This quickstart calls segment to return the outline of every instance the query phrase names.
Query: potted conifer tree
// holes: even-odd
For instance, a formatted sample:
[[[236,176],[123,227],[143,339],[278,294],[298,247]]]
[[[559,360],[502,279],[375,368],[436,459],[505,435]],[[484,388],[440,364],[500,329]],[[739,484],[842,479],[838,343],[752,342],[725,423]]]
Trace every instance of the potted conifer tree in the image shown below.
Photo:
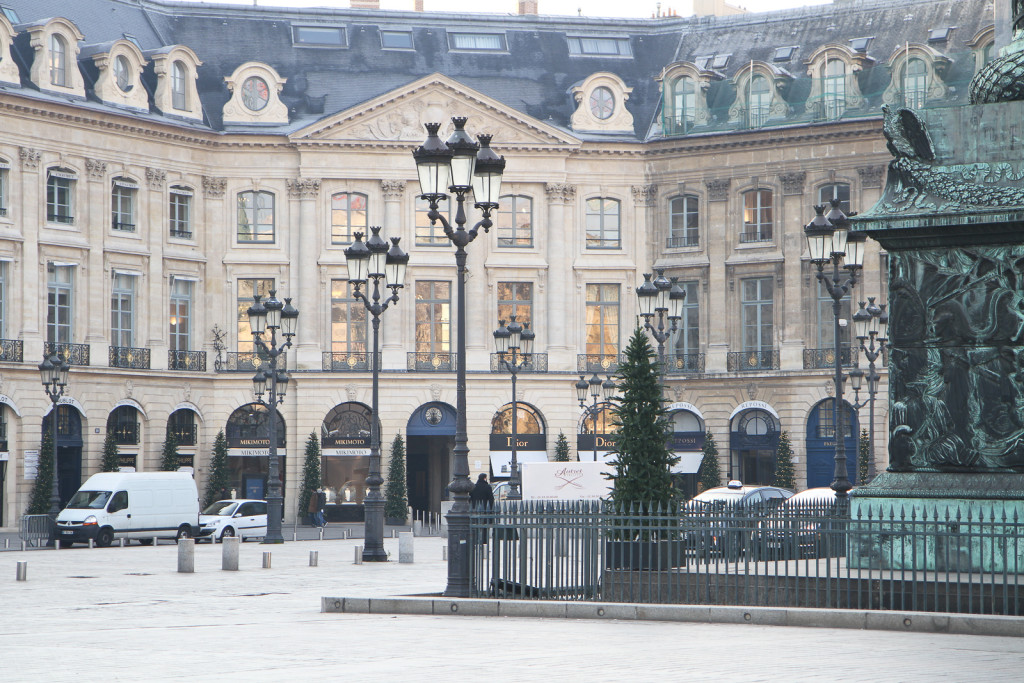
[[[406,455],[403,437],[398,433],[392,442],[385,493],[385,523],[394,526],[401,526],[407,524],[408,514],[408,504],[405,459]]]

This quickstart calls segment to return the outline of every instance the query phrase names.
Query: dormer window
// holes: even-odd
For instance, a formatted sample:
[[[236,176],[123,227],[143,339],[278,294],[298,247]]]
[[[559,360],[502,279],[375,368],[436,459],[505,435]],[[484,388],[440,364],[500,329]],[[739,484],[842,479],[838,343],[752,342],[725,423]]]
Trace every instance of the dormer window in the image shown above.
[[[771,89],[767,79],[760,75],[755,75],[750,83],[748,110],[748,125],[753,128],[760,127],[764,125],[768,120],[771,97]]]
[[[281,100],[279,95],[287,79],[281,77],[271,66],[258,62],[247,62],[236,68],[232,74],[224,79],[228,89],[232,94],[231,98],[225,103],[222,111],[225,124],[283,124],[288,122],[288,108]]]
[[[17,24],[21,23],[19,16],[15,10],[6,6],[0,6],[0,10],[7,19],[13,24]]]
[[[577,103],[577,111],[572,115],[571,124],[574,130],[609,132],[632,132],[633,117],[624,105],[633,89],[626,86],[617,75],[607,72],[599,72],[590,76],[570,90]]]
[[[56,86],[67,87],[67,47],[64,39],[60,34],[53,33],[50,37],[49,55],[50,71],[50,83]]]
[[[186,66],[180,61],[175,61],[172,66],[171,83],[171,91],[172,107],[177,110],[187,110],[188,107],[186,73]]]
[[[132,87],[130,65],[126,57],[119,55],[114,61],[114,71],[116,86],[123,92],[128,92]]]
[[[202,63],[190,48],[180,45],[176,45],[146,52],[145,57],[151,60],[157,81],[153,94],[153,103],[161,113],[198,121],[202,120],[203,113],[196,85],[196,77],[197,69]]]
[[[924,106],[927,95],[927,69],[923,59],[911,58],[907,64],[904,75],[904,107],[919,108]]]

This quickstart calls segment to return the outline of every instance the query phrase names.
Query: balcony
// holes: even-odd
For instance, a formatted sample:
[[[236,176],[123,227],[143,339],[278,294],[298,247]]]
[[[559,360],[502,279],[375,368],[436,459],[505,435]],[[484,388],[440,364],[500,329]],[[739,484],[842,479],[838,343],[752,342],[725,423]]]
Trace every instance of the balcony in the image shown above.
[[[769,229],[765,230],[755,230],[741,233],[739,237],[739,242],[742,244],[772,242],[772,231]]]
[[[8,209],[5,207],[0,207],[0,217],[6,217],[8,214]]]
[[[51,223],[70,224],[74,224],[74,217],[71,215],[60,214],[47,211],[47,221]]]
[[[407,369],[411,371],[434,372],[453,372],[456,368],[456,354],[445,352],[409,352],[407,355]]]
[[[143,348],[110,346],[108,354],[108,366],[111,367],[133,369],[150,369],[151,365],[151,353],[149,348]]]
[[[355,352],[323,352],[322,369],[329,372],[368,372],[372,370],[371,363],[371,354],[363,352],[359,353]],[[381,354],[377,353],[378,368],[381,362]]]
[[[68,364],[74,366],[86,366],[90,365],[90,346],[86,344],[58,343],[48,342],[44,342],[44,354],[49,355],[56,353]]]
[[[695,235],[691,236],[679,235],[667,237],[667,248],[699,247],[699,238]]]
[[[18,340],[0,339],[0,362],[23,362],[23,340]]]
[[[117,231],[128,232],[135,232],[137,226],[133,223],[129,223],[117,221],[112,221],[112,229]]]
[[[752,372],[770,370],[777,370],[779,366],[779,352],[775,350],[753,350],[740,352],[728,352],[727,357],[727,371],[732,372]]]
[[[171,350],[168,353],[168,369],[172,370],[176,370],[200,372],[205,372],[207,368],[206,351],[193,351]]]
[[[828,348],[824,349],[803,349],[803,369],[827,369],[832,370],[835,366],[835,348]],[[843,367],[854,367],[857,363],[858,355],[856,351],[847,346],[840,349],[840,360]]]
[[[173,238],[184,239],[192,239],[193,235],[192,230],[183,229],[179,229],[171,228],[169,232],[169,236]]]
[[[125,423],[108,426],[108,432],[114,435],[115,442],[118,446],[137,445],[139,441],[140,430],[139,425],[136,421],[135,423]]]
[[[194,424],[188,424],[184,425],[174,425],[169,427],[168,431],[175,439],[179,446],[195,446],[197,442],[197,426]],[[179,465],[183,464],[179,460]]]
[[[577,354],[577,372],[603,372],[607,373],[616,372],[620,363],[624,361],[624,354]]]
[[[672,354],[666,355],[665,364],[665,373],[670,375],[681,374],[703,374],[705,371],[705,354],[701,353],[695,353],[693,354]]]
[[[526,363],[521,368],[516,371],[519,373],[535,373],[548,371],[548,355],[545,353],[533,353],[525,357]],[[493,373],[500,373],[511,374],[498,353],[492,353],[490,356],[490,371]],[[517,360],[521,362],[525,358],[522,356],[517,356]],[[510,355],[506,355],[507,358],[511,359]]]
[[[218,370],[225,372],[252,372],[261,367],[269,363],[269,358],[265,353],[249,351],[251,352],[226,352],[226,357],[224,362]],[[287,353],[282,353],[277,360],[277,369],[285,369],[287,366]]]

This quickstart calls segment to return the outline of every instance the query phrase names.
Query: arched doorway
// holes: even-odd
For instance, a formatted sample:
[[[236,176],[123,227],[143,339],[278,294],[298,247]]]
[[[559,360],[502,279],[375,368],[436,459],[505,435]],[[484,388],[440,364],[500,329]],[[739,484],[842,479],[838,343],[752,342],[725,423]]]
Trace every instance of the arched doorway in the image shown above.
[[[113,434],[114,441],[118,448],[119,466],[122,471],[133,472],[137,470],[138,464],[139,445],[141,440],[141,432],[139,416],[139,411],[132,405],[121,405],[114,408],[108,416],[106,427],[107,434]],[[159,469],[160,462],[156,462],[150,469]]]
[[[829,486],[835,480],[835,449],[834,398],[828,398],[821,401],[812,408],[808,415],[806,439],[807,484],[808,488]],[[859,431],[857,413],[849,403],[844,401],[846,412],[844,423],[847,475],[851,483],[856,482],[858,449],[857,438]]]
[[[579,421],[577,440],[577,456],[580,461],[606,461],[608,453],[615,449],[615,434],[618,428],[613,425],[612,403],[605,402],[592,406],[587,406]]]
[[[737,479],[746,484],[770,485],[774,477],[780,428],[778,417],[774,410],[765,403],[752,401],[736,409],[730,421],[730,479]],[[748,404],[758,404],[755,408]]]
[[[269,439],[266,420],[270,417],[266,406],[258,403],[250,403],[237,408],[229,417],[225,431],[228,450],[228,474],[232,497],[264,499],[268,482]],[[286,424],[279,411],[275,410],[276,419],[277,449],[283,493],[286,471],[285,464]]]
[[[198,430],[197,411],[191,407],[178,407],[168,416],[167,432],[175,437],[177,448],[179,468],[187,468],[194,472],[197,465],[196,460],[196,452],[198,441]]]
[[[516,459],[520,465],[525,462],[547,462],[546,441],[546,431],[542,415],[536,408],[517,400],[518,411],[516,417]],[[492,419],[490,439],[490,468],[492,481],[508,479],[511,473],[513,404],[508,403],[496,412]]]
[[[672,434],[669,445],[674,454],[679,458],[679,462],[672,467],[672,478],[674,486],[679,490],[685,498],[691,498],[697,494],[697,475],[702,460],[706,429],[702,413],[692,404],[680,402],[668,406],[669,416],[672,423]]]
[[[415,513],[442,513],[442,500],[448,500],[447,487],[451,480],[451,457],[455,443],[456,423],[456,411],[451,405],[439,402],[432,402],[420,406],[409,419],[407,426],[407,483],[410,506]]]
[[[366,493],[365,484],[369,469],[372,411],[368,406],[353,401],[335,406],[326,416],[321,426],[321,480],[327,495],[325,514],[326,521],[347,522],[356,522],[365,520],[363,501]]]
[[[64,403],[57,406],[57,431],[56,440],[58,492],[61,508],[66,504],[82,484],[82,415],[74,405]],[[42,425],[42,433],[51,433],[51,421],[53,412],[52,408],[44,417]]]

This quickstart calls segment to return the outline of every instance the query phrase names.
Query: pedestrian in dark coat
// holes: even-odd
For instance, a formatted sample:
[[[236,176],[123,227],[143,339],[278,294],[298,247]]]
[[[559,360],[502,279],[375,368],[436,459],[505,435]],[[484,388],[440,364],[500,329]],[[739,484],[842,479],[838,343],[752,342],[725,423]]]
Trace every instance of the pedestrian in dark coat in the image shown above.
[[[487,474],[481,473],[478,478],[477,482],[470,494],[471,501],[473,508],[489,509],[493,507],[494,503],[494,497],[492,489],[487,480]]]

